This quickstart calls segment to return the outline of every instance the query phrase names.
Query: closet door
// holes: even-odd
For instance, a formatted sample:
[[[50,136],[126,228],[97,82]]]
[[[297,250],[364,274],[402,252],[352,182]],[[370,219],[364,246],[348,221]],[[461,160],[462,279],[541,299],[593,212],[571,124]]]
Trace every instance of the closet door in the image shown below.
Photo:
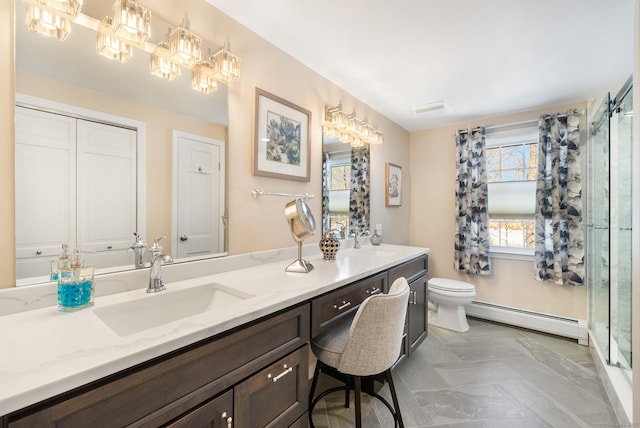
[[[60,255],[62,242],[72,245],[75,241],[75,152],[76,130],[74,118],[16,106],[15,111],[15,227],[17,270],[17,279],[21,278],[48,275],[50,271],[50,261]]]
[[[82,120],[78,120],[77,145],[77,190],[78,194],[77,211],[77,244],[83,250],[95,251],[97,253],[85,257],[86,261],[98,267],[128,264],[133,262],[133,255],[127,251],[133,242],[133,234],[136,230],[136,132],[130,129]]]

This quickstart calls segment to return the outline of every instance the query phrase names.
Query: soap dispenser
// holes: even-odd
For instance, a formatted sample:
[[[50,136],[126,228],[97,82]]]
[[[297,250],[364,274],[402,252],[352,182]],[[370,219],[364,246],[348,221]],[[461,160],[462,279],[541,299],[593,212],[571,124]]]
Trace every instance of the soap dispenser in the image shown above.
[[[85,265],[81,257],[82,252],[76,248],[72,258],[65,258],[61,257],[58,264],[58,307],[60,311],[67,312],[72,312],[87,307],[93,306],[94,302],[94,267],[89,265]]]
[[[60,268],[68,268],[71,261],[71,255],[69,251],[68,245],[63,243],[62,246],[62,251],[57,260],[51,260],[51,266],[50,279],[53,281],[57,281],[59,276],[58,272]]]

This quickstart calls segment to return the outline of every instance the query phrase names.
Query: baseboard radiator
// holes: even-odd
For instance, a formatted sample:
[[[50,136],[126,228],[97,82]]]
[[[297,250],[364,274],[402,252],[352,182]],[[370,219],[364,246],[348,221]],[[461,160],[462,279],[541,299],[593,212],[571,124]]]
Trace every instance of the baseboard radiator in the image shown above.
[[[588,328],[586,320],[563,317],[505,306],[498,305],[479,301],[474,301],[465,307],[467,315],[478,318],[497,322],[529,329],[542,332],[575,339],[582,345],[588,345]]]

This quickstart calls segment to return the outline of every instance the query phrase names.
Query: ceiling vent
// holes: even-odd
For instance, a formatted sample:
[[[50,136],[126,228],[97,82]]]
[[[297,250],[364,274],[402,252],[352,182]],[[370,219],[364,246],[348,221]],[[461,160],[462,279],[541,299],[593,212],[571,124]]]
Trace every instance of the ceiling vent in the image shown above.
[[[415,107],[412,109],[416,115],[422,115],[440,112],[448,112],[452,110],[446,105],[444,101],[437,101],[431,103]]]

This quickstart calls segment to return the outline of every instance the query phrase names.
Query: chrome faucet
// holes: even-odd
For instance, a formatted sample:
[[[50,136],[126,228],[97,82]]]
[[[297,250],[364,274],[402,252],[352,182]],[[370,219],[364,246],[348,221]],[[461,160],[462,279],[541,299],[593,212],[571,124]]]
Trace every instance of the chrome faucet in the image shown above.
[[[361,248],[359,240],[359,235],[360,235],[359,231],[359,227],[356,226],[355,230],[354,228],[354,249],[359,249]]]
[[[140,269],[145,267],[145,256],[147,248],[147,245],[142,236],[134,232],[134,236],[136,237],[136,242],[128,249],[134,252],[135,256],[135,268]]]
[[[170,263],[174,260],[170,256],[162,253],[163,248],[160,244],[161,241],[166,240],[165,236],[155,237],[153,245],[149,248],[150,260],[150,278],[147,293],[152,293],[166,290],[162,280],[161,271],[162,263]]]

